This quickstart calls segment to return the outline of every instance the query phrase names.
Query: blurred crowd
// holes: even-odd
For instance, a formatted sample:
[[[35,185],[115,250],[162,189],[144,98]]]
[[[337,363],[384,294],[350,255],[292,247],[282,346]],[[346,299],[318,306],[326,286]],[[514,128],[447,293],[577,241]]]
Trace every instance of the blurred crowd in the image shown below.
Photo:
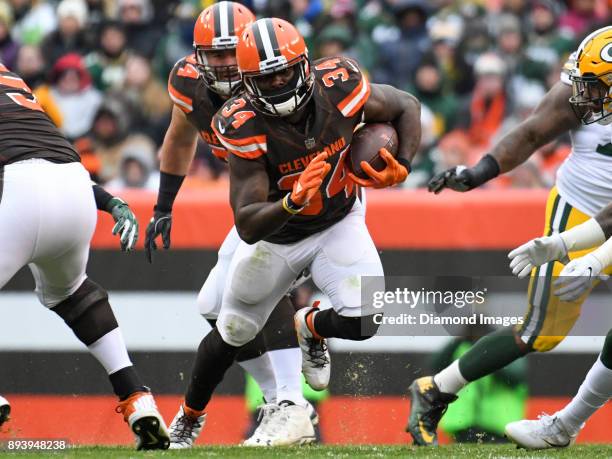
[[[455,165],[474,163],[497,139],[524,119],[558,78],[563,62],[587,33],[611,22],[612,1],[606,0],[255,0],[243,2],[259,16],[280,16],[296,24],[306,39],[313,58],[342,54],[358,60],[373,82],[391,84],[415,94],[422,102],[423,140],[406,187],[423,187],[434,173]],[[193,23],[201,10],[213,2],[196,0],[0,0],[0,61],[23,77],[54,122],[76,144],[86,166],[97,181],[112,187],[157,188],[157,152],[170,119],[171,102],[166,92],[167,75],[175,62],[191,52]],[[569,151],[569,139],[562,139],[545,147],[515,172],[492,182],[492,187],[548,187],[553,183],[555,171]],[[226,166],[209,154],[206,144],[200,142],[188,183],[197,186],[226,185]]]

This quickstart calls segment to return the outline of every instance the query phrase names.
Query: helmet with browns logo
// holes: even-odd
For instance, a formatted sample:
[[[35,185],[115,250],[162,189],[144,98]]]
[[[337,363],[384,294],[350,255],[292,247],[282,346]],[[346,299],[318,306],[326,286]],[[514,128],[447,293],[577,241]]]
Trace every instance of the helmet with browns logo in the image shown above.
[[[258,20],[249,26],[244,33],[236,51],[238,65],[246,94],[257,109],[267,114],[277,116],[288,116],[305,106],[312,96],[314,85],[314,77],[311,71],[307,48],[303,38],[296,28],[288,22],[277,18],[266,18]],[[280,88],[270,88],[262,84],[264,80],[280,74],[290,75],[289,80]]]
[[[573,88],[573,95],[569,100],[577,116],[583,124],[591,124],[597,122],[601,124],[608,124],[612,122],[612,26],[608,26],[594,32],[585,38],[580,45],[576,54],[575,65],[570,74]]]
[[[222,1],[212,5],[201,12],[196,21],[194,28],[194,45],[196,61],[201,70],[204,81],[209,88],[223,96],[230,96],[240,84],[240,77],[237,65],[211,65],[207,56],[207,52],[215,52],[227,50],[235,50],[238,44],[240,35],[256,19],[253,13],[243,5],[234,2]]]

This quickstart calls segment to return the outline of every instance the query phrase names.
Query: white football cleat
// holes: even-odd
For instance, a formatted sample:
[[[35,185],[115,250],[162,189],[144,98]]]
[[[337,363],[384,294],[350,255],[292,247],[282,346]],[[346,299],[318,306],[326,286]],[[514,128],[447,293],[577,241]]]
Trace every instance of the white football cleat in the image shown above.
[[[11,408],[9,403],[8,400],[1,396],[0,397],[0,425],[1,427],[4,422],[9,421]]]
[[[181,405],[178,412],[175,416],[169,428],[170,438],[170,449],[182,449],[191,448],[203,429],[205,423],[206,415],[203,410],[197,411]]]
[[[536,449],[563,448],[571,445],[576,441],[577,434],[570,435],[567,430],[558,417],[543,414],[538,416],[538,420],[523,420],[510,423],[505,426],[505,433],[508,438],[519,446],[528,449]]]
[[[267,403],[259,408],[258,420],[259,424],[251,436],[243,442],[243,446],[262,446],[265,442],[264,438],[268,439],[267,438],[267,425],[270,421],[272,417],[273,412],[279,409],[279,406],[273,403]]]
[[[289,401],[284,401],[277,405],[268,404],[263,407],[261,422],[252,436],[243,443],[243,446],[253,446],[257,447],[302,445],[314,442],[316,438],[310,412],[307,408],[293,403]]]
[[[297,311],[294,317],[294,321],[299,345],[302,351],[302,372],[307,382],[313,390],[325,390],[329,384],[331,367],[330,362],[330,355],[328,349],[326,338],[316,338],[307,325],[307,320],[311,320],[312,315],[308,316],[311,311],[318,310],[315,302],[315,307],[309,307],[303,308]]]
[[[157,408],[156,404],[153,397],[149,392],[141,391],[131,395],[125,400],[119,403],[116,411],[123,414],[124,420],[128,423],[136,438],[136,445],[138,450],[164,449],[168,449],[170,442],[169,434],[163,419]]]

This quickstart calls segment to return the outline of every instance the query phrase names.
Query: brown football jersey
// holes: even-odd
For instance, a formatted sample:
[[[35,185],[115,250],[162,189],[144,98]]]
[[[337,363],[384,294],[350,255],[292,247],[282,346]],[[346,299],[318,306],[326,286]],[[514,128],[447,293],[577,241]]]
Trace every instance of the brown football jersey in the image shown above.
[[[213,119],[212,127],[220,141],[230,153],[246,159],[264,158],[270,181],[269,202],[278,201],[291,191],[294,183],[312,159],[321,152],[328,152],[332,168],[316,195],[301,213],[293,217],[281,228],[265,240],[273,243],[286,244],[298,241],[329,227],[347,215],[355,201],[356,186],[348,176],[345,161],[355,128],[362,120],[364,106],[370,94],[369,83],[355,62],[343,57],[321,59],[313,63],[314,80],[313,105],[313,119],[305,133],[298,130],[284,118],[269,116],[257,111],[246,97],[239,95],[226,102]]]
[[[207,88],[202,79],[196,66],[195,56],[193,54],[178,61],[171,71],[168,82],[168,92],[174,104],[186,114],[187,119],[199,132],[202,139],[210,146],[212,153],[220,159],[227,161],[227,152],[211,128],[211,122],[214,115],[224,102],[217,94]]]
[[[28,159],[39,158],[58,163],[80,162],[80,158],[76,151],[47,115],[37,101],[24,81],[16,74],[8,70],[4,65],[0,64],[0,166]]]

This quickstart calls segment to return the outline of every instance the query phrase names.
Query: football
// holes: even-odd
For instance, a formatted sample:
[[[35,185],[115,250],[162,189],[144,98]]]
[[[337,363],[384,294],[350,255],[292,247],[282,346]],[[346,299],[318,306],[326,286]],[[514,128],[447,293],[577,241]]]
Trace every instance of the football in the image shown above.
[[[396,158],[398,151],[398,136],[394,127],[388,123],[370,123],[362,126],[354,133],[349,154],[349,162],[351,171],[357,176],[365,179],[369,178],[361,168],[361,161],[367,161],[375,170],[380,171],[386,167],[386,162],[379,156],[379,150],[384,147]]]

